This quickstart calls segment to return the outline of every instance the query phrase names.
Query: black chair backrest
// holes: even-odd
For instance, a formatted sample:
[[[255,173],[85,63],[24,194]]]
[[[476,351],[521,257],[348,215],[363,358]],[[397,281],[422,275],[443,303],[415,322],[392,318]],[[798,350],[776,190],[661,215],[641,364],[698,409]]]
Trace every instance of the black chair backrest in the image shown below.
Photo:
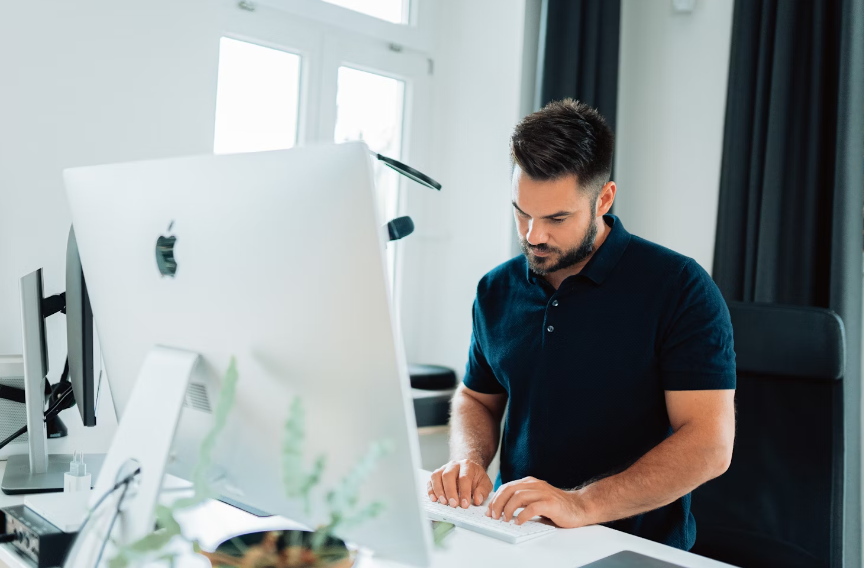
[[[826,309],[754,303],[728,302],[734,333],[738,381],[736,395],[736,439],[731,465],[726,473],[693,492],[692,509],[697,524],[697,539],[693,552],[743,567],[838,567],[842,542],[843,429],[842,392],[845,363],[845,339],[843,323],[835,313]]]

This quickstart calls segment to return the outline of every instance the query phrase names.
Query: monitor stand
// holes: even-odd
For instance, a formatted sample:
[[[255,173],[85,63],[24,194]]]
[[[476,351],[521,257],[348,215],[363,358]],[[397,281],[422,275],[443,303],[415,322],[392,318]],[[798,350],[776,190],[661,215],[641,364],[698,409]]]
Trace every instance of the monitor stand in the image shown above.
[[[133,463],[140,468],[135,485],[134,497],[128,499],[119,518],[119,530],[115,536],[116,542],[128,544],[150,534],[155,520],[155,511],[176,430],[178,425],[190,379],[206,372],[199,353],[156,345],[147,354],[112,442],[100,475],[97,480],[91,506],[95,504],[97,497],[110,491],[114,485],[125,477]],[[158,419],[154,420],[154,412],[158,412]]]
[[[112,534],[112,541],[117,545],[128,545],[151,533],[154,526],[156,507],[172,445],[190,380],[199,373],[205,373],[203,362],[198,353],[156,345],[148,353],[143,363],[90,499],[90,507],[95,506],[100,496],[112,493],[116,484],[128,478],[136,469],[140,471],[129,485],[131,490],[128,498],[118,497],[125,503],[117,516],[117,529]],[[87,531],[81,533],[67,556],[67,565],[93,565],[106,533],[111,533],[113,516],[103,514],[93,519]],[[158,419],[154,419],[154,412],[158,412]]]
[[[72,454],[60,454],[48,455],[47,450],[47,430],[44,418],[45,404],[44,382],[48,371],[47,349],[44,323],[42,273],[41,268],[19,279],[19,288],[22,322],[25,403],[29,454],[9,456],[0,488],[5,494],[60,492],[64,490],[64,473],[69,471]],[[84,457],[92,480],[96,479],[106,454],[91,454]]]
[[[70,462],[73,458],[72,454],[47,454],[47,470],[42,473],[31,473],[29,454],[9,456],[0,489],[6,494],[10,495],[55,492],[62,492],[64,488],[64,474],[69,471]],[[91,480],[97,479],[106,454],[85,454],[85,461],[87,468],[87,472],[91,474]]]

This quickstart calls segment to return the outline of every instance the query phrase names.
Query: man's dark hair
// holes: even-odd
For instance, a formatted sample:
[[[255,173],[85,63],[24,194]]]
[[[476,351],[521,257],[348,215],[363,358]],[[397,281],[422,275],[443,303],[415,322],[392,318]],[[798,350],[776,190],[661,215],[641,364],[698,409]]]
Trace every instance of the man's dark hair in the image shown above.
[[[531,179],[539,181],[552,181],[568,175],[575,175],[581,188],[592,193],[595,199],[603,185],[609,181],[611,175],[614,135],[604,119],[594,108],[572,99],[551,102],[542,109],[527,116],[518,123],[511,137],[511,165],[518,165]]]

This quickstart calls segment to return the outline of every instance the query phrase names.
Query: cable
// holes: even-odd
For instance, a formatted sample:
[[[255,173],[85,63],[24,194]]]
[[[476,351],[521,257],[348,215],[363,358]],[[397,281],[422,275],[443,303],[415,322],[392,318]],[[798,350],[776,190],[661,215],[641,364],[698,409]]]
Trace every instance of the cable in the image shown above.
[[[15,541],[18,540],[18,534],[14,533],[6,533],[8,534],[0,535],[0,543],[10,543]]]
[[[62,394],[54,404],[46,411],[44,419],[47,421],[55,416],[60,412],[66,408],[60,408],[66,398],[73,392],[70,387],[66,392]]]
[[[117,519],[120,513],[122,504],[129,487],[129,481],[124,486],[123,492],[118,500],[116,509],[112,518],[101,545],[100,550],[93,568],[98,568],[102,557]]]
[[[5,439],[0,443],[0,449],[1,449],[13,441],[20,436],[27,432],[27,426],[25,425]]]
[[[112,495],[120,488],[124,486],[128,486],[137,475],[142,471],[139,467],[125,478],[119,481],[109,490],[99,498],[90,510],[82,523],[72,538],[69,548],[70,553],[73,551],[77,541],[84,532],[84,530],[98,509],[106,499]],[[106,539],[110,537],[110,529]],[[122,496],[120,501],[122,502]]]
[[[73,392],[71,384],[68,380],[69,367],[67,358],[65,367],[57,386],[62,385],[65,381],[65,391],[51,392],[51,397],[57,398],[44,413],[44,421],[49,420],[67,408],[71,407],[71,404],[63,407],[60,407],[68,397]],[[0,450],[20,436],[27,432],[27,426],[25,425],[8,437],[0,442]]]
[[[58,414],[62,409],[60,407],[65,399],[72,393],[71,387],[45,412],[44,420],[49,420]],[[25,425],[2,441],[0,441],[0,450],[20,436],[27,432],[27,426]]]
[[[140,472],[140,468],[138,468],[124,479],[118,482],[108,491],[98,499],[78,529],[76,536],[82,534],[83,530],[89,522],[96,511],[103,502],[118,489],[123,486],[127,486]]]
[[[44,418],[45,421],[49,420],[55,416],[61,411],[66,408],[60,408],[66,398],[73,392],[70,388],[64,393],[58,399],[46,412]],[[2,441],[0,441],[0,449],[1,449],[13,441],[18,437],[27,432],[27,426],[25,425],[8,437]]]

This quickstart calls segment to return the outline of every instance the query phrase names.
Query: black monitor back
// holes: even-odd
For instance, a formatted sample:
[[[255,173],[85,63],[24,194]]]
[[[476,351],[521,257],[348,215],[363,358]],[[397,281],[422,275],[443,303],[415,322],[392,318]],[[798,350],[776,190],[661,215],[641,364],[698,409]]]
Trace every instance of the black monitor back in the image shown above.
[[[66,278],[66,310],[69,375],[75,399],[84,426],[96,426],[96,364],[94,352],[93,319],[92,312],[75,236],[74,229],[70,229],[67,247]]]

